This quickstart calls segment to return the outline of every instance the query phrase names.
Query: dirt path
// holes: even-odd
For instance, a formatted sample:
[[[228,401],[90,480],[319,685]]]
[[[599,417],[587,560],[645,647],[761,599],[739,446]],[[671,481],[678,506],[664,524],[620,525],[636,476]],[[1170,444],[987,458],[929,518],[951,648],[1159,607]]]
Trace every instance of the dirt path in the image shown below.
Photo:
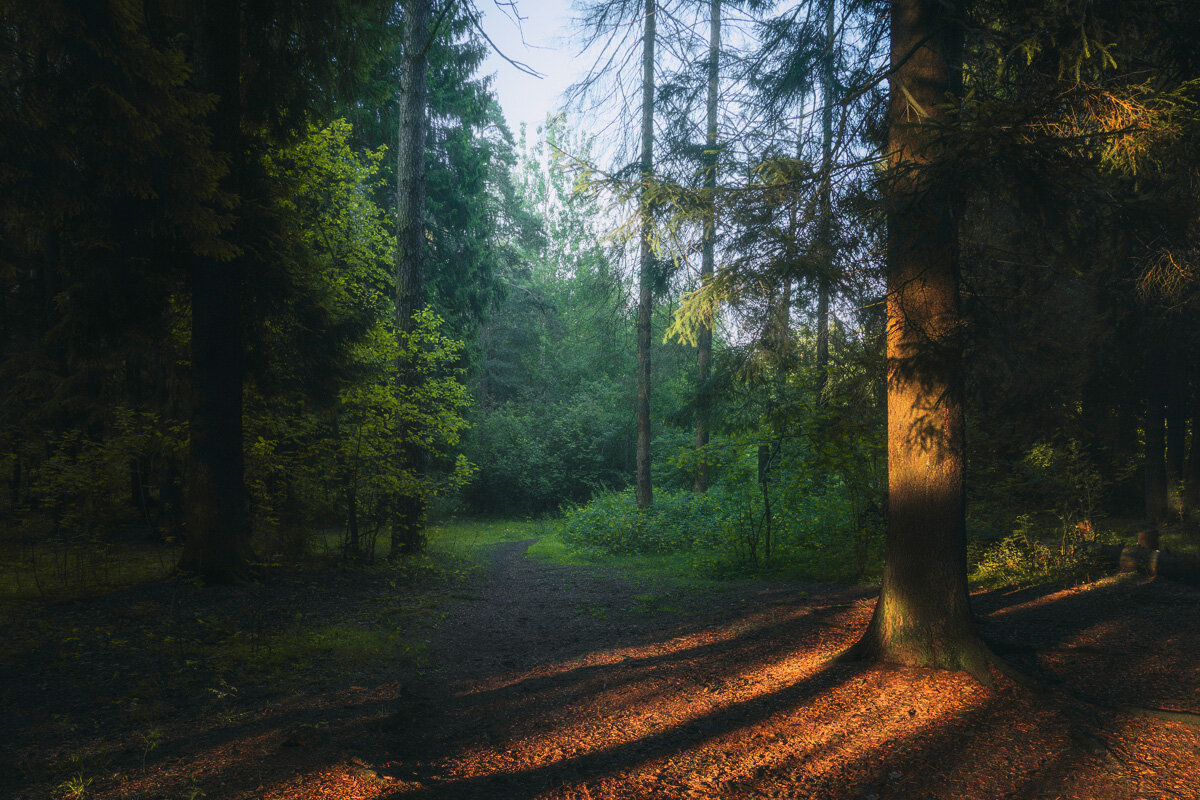
[[[34,774],[37,759],[78,758],[82,794],[69,782],[33,784],[0,780],[0,793],[22,798],[309,800],[320,798],[616,800],[620,798],[811,798],[818,800],[1065,798],[1104,800],[1200,800],[1200,729],[1039,698],[1002,680],[990,690],[959,674],[830,662],[863,629],[875,600],[861,589],[788,584],[732,584],[713,592],[680,592],[665,581],[635,579],[595,567],[558,566],[524,556],[529,541],[495,545],[483,570],[457,589],[397,587],[391,578],[350,573],[214,591],[164,584],[95,604],[43,610],[62,632],[81,631],[84,624],[154,618],[161,610],[235,630],[300,613],[339,630],[349,615],[367,616],[386,628],[402,618],[441,621],[419,634],[430,639],[428,659],[422,664],[349,665],[335,674],[299,670],[286,692],[269,682],[226,689],[211,680],[170,683],[170,708],[143,724],[64,712],[132,683],[139,698],[153,697],[146,665],[136,679],[118,659],[131,648],[121,642],[99,655],[78,649],[24,665],[37,682],[16,671],[6,676],[15,725],[47,720],[13,747],[0,742],[0,755],[14,762],[9,775]],[[1200,704],[1200,592],[1165,582],[1107,582],[1065,591],[1049,588],[975,595],[984,634],[1027,646],[1018,665],[1111,701],[1195,710]]]
[[[1062,706],[1007,684],[986,690],[965,676],[928,671],[830,664],[829,658],[854,640],[874,601],[860,591],[782,585],[742,587],[718,595],[664,598],[602,570],[558,567],[522,557],[525,542],[496,548],[491,570],[472,596],[451,609],[435,648],[444,664],[441,691],[420,701],[392,744],[398,781],[383,796],[425,798],[659,798],[663,797],[912,798],[1200,798],[1200,732],[1183,726]],[[1094,693],[1176,708],[1195,707],[1200,696],[1200,617],[1192,590],[1154,583],[1058,592],[993,593],[976,597],[986,632],[1004,639],[1018,632],[1046,651],[1023,667],[1077,682]],[[423,727],[427,736],[400,734]]]

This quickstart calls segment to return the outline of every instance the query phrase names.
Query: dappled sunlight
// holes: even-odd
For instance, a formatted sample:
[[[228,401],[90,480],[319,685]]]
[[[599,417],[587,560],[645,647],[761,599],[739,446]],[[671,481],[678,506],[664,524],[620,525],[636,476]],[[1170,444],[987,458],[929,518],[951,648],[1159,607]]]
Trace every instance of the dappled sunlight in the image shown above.
[[[786,611],[775,608],[750,613],[725,625],[711,627],[658,641],[591,651],[575,658],[518,672],[490,676],[465,688],[461,694],[471,694],[508,688],[535,679],[555,678],[572,672],[617,666],[635,667],[639,664],[668,659],[677,661],[690,651],[715,647],[733,642],[750,634],[761,633],[769,628],[802,621],[825,611],[826,607],[805,605]],[[873,600],[864,601],[868,610]]]
[[[1001,679],[989,689],[962,673],[835,662],[831,658],[853,643],[871,615],[874,600],[856,593],[786,601],[778,595],[751,596],[706,614],[641,618],[641,628],[614,620],[600,646],[572,655],[547,647],[541,664],[506,670],[503,660],[472,662],[458,681],[439,690],[431,676],[333,689],[213,716],[204,731],[168,730],[141,770],[97,798],[186,797],[198,790],[213,798],[292,800],[315,798],[504,798],[508,800],[617,800],[621,798],[803,797],[807,800],[940,797],[988,800],[993,798],[1200,797],[1188,762],[1200,751],[1200,732],[1181,725],[1123,715],[1090,715]],[[1099,587],[984,593],[975,596],[991,627],[1016,623],[1050,648],[1039,654],[1039,664],[1090,691],[1106,675],[1132,676],[1165,657],[1186,693],[1198,686],[1191,621],[1174,636],[1161,633],[1166,654],[1127,646],[1116,662],[1097,657],[1118,639],[1140,636],[1137,608],[1180,599],[1160,587]],[[1101,612],[1084,613],[1100,596],[1108,598]],[[562,631],[562,642],[574,643],[580,631]],[[1111,794],[1113,785],[1129,787],[1129,794]],[[1169,677],[1151,668],[1155,685]]]

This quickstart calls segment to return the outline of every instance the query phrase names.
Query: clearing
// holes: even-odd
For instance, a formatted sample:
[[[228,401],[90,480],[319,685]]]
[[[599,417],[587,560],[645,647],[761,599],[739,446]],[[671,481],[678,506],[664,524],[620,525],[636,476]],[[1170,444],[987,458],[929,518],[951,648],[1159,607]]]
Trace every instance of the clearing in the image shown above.
[[[527,556],[528,538],[481,546],[482,566],[448,575],[414,569],[273,574],[271,584],[202,590],[172,578],[96,599],[52,604],[29,601],[3,620],[0,795],[22,798],[671,798],[1096,798],[1200,798],[1200,728],[1109,710],[1120,703],[1192,711],[1200,707],[1200,590],[1163,581],[1111,579],[1080,587],[990,591],[974,596],[982,629],[1020,669],[1103,701],[1095,705],[1032,692],[1001,678],[989,690],[962,674],[830,662],[864,628],[875,598],[869,589],[789,583],[690,584],[594,566],[557,564]],[[509,526],[510,539],[535,529]]]

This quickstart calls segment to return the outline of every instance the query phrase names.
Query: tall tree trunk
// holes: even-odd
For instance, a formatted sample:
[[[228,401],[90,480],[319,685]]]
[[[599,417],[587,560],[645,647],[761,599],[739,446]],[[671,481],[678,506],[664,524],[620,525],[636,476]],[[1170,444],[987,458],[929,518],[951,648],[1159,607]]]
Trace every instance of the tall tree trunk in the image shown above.
[[[779,293],[769,299],[767,313],[767,321],[764,331],[764,349],[772,364],[774,374],[768,388],[766,415],[771,432],[771,440],[758,446],[758,478],[764,502],[762,537],[764,544],[764,563],[770,564],[772,548],[772,511],[770,501],[770,489],[772,481],[772,468],[778,464],[782,447],[782,438],[778,433],[775,415],[775,400],[785,386],[791,346],[790,317],[792,284],[789,276],[784,281]]]
[[[834,269],[835,251],[833,239],[832,200],[832,138],[834,91],[833,85],[834,69],[834,40],[835,0],[827,0],[825,25],[826,29],[826,52],[821,64],[823,101],[822,110],[822,155],[820,197],[820,245],[821,252],[818,279],[817,339],[816,344],[816,364],[818,380],[818,405],[823,406],[828,374],[829,352],[829,312],[832,274]]]
[[[1164,368],[1165,364],[1162,354],[1155,348],[1148,362],[1146,415],[1145,420],[1144,455],[1145,503],[1147,520],[1154,525],[1161,525],[1168,518],[1168,489],[1165,456],[1165,402],[1168,378]]]
[[[186,490],[186,537],[179,567],[211,583],[231,583],[245,576],[248,570],[250,525],[244,475],[242,414],[243,404],[244,350],[241,313],[242,265],[240,257],[224,260],[198,256],[193,258],[189,269],[191,310],[191,375],[192,397],[189,424],[189,463]],[[214,149],[231,157],[226,186],[235,193],[240,193],[242,152],[240,129],[240,96],[241,17],[239,0],[210,0],[198,4],[194,59],[198,86],[220,97],[210,117]]]
[[[714,273],[714,264],[718,154],[717,142],[720,34],[721,28],[721,0],[710,0],[710,33],[708,69],[706,141],[704,155],[704,185],[708,199],[706,213],[703,225],[700,285],[702,290],[710,286]],[[697,339],[697,410],[695,446],[701,453],[694,480],[694,492],[705,493],[709,485],[709,467],[703,450],[709,442],[711,413],[711,363],[714,319],[702,320]]]
[[[397,147],[397,168],[396,329],[401,340],[412,332],[414,316],[425,306],[425,248],[424,235],[427,84],[426,80],[427,54],[430,44],[431,7],[429,0],[404,0],[405,21],[399,95],[399,117]],[[425,505],[422,497],[400,496],[391,532],[390,553],[392,557],[420,552],[424,546]],[[401,460],[403,468],[423,473],[426,467],[423,449],[411,442],[413,432],[402,432]],[[423,377],[413,370],[403,366],[398,377],[402,385],[411,387]]]
[[[964,391],[957,266],[957,234],[951,188],[941,163],[945,150],[940,134],[953,120],[945,105],[947,96],[956,96],[961,85],[961,43],[952,5],[936,0],[896,0],[892,3],[889,132],[891,191],[888,224],[887,362],[888,398],[888,498],[885,567],[879,600],[864,636],[852,653],[895,663],[968,670],[987,681],[987,652],[974,631],[969,610],[965,555],[965,470]]]
[[[646,0],[646,6],[643,51],[643,84],[641,178],[643,185],[640,203],[641,227],[638,312],[636,329],[637,351],[637,413],[636,498],[638,509],[648,509],[653,501],[651,470],[650,388],[651,358],[650,353],[654,263],[651,243],[653,223],[648,184],[652,180],[653,160],[653,130],[655,21],[656,17],[655,0]]]

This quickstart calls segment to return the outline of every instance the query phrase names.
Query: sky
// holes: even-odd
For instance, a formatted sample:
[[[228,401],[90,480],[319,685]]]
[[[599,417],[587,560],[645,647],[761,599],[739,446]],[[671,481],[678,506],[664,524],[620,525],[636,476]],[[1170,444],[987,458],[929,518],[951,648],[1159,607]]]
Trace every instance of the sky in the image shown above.
[[[589,64],[582,59],[574,58],[577,48],[570,43],[571,0],[517,0],[517,11],[522,18],[520,31],[511,19],[511,11],[492,0],[479,0],[477,7],[484,13],[483,28],[498,48],[511,59],[525,63],[544,76],[540,79],[524,74],[492,51],[482,70],[483,74],[495,73],[494,87],[514,135],[518,134],[520,124],[525,122],[531,135],[548,113],[557,110],[561,103],[561,95],[568,86],[582,76]]]

